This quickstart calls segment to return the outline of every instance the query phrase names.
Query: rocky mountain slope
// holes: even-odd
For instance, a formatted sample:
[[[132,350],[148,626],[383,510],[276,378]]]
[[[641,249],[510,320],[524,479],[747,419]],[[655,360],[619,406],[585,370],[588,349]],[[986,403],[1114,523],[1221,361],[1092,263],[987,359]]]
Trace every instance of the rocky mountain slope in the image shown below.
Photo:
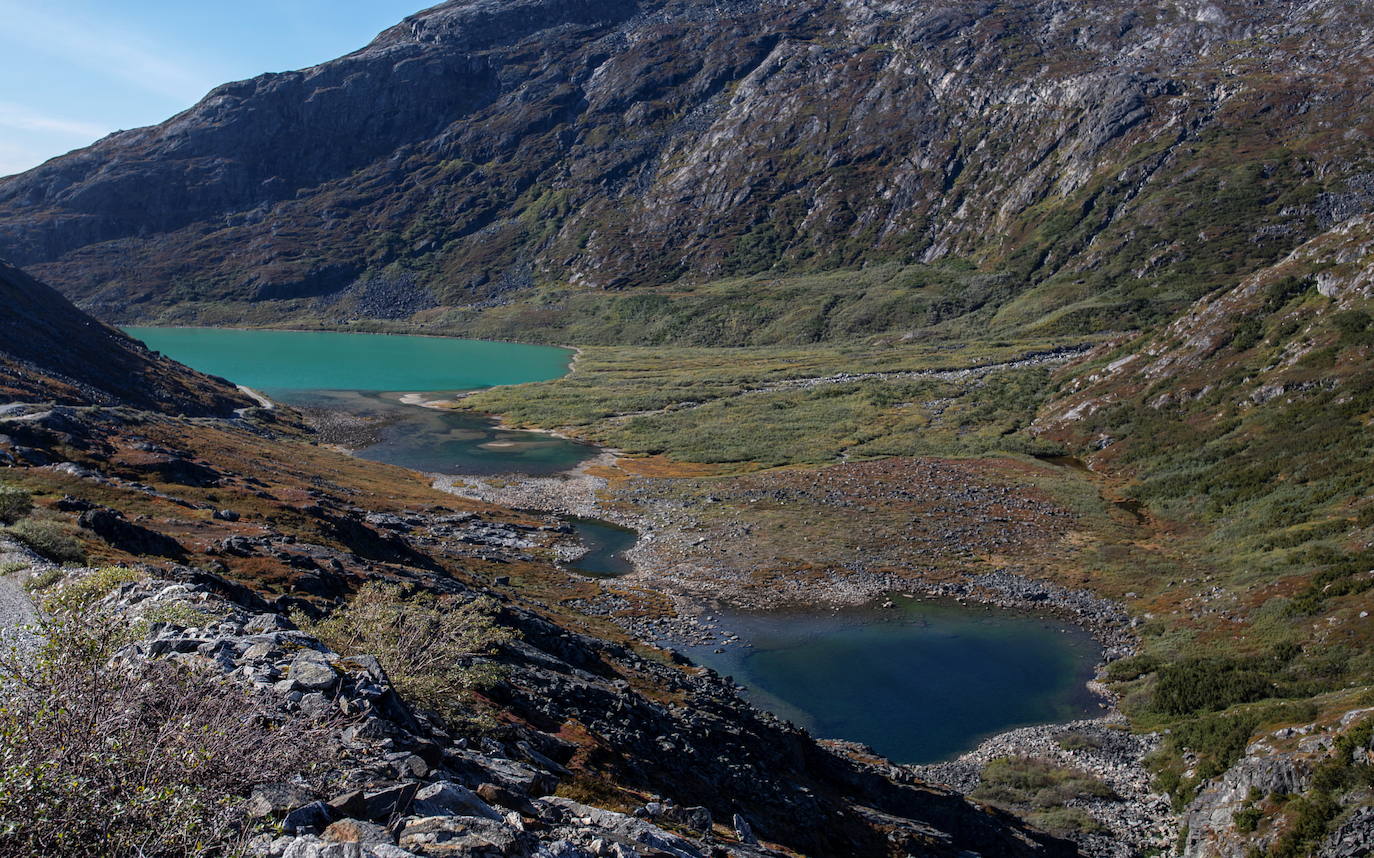
[[[1214,855],[1345,856],[1367,852],[1370,833],[1369,677],[1374,669],[1374,570],[1374,486],[1370,439],[1374,403],[1374,219],[1357,215],[1314,238],[1276,262],[1199,301],[1166,326],[1104,345],[1087,361],[1061,372],[1056,394],[1043,406],[1031,432],[1070,443],[1094,470],[1115,475],[1133,501],[1162,520],[1177,522],[1172,539],[1184,561],[1161,574],[1138,570],[1133,577],[1145,618],[1143,653],[1115,669],[1125,694],[1137,694],[1137,724],[1169,725],[1176,738],[1160,761],[1160,783],[1173,792],[1188,833],[1181,852],[1191,858]]]
[[[0,250],[110,320],[376,326],[584,343],[747,345],[833,341],[833,397],[779,401],[802,353],[763,355],[760,388],[742,396],[740,352],[591,354],[577,378],[480,399],[542,425],[561,426],[557,405],[605,395],[616,359],[634,379],[624,407],[563,410],[622,419],[646,452],[692,450],[665,440],[739,438],[741,406],[791,449],[841,427],[822,456],[918,456],[940,432],[991,436],[955,452],[1069,453],[1082,496],[1110,502],[1112,533],[1065,561],[1074,583],[1120,596],[1136,617],[1141,651],[1112,665],[1108,677],[1135,729],[1160,731],[1154,770],[1186,827],[1178,849],[1187,855],[1356,856],[1369,850],[1371,676],[1374,672],[1374,486],[1369,427],[1374,424],[1374,181],[1369,142],[1374,10],[1354,0],[1064,3],[1053,0],[695,3],[666,0],[465,0],[423,11],[337,62],[224,86],[167,124],[118,134],[0,184]],[[727,686],[624,640],[567,607],[594,597],[546,564],[543,523],[487,507],[459,510],[411,478],[290,440],[263,441],[264,424],[217,425],[67,407],[0,414],[0,456],[56,520],[76,528],[99,560],[207,565],[285,608],[329,604],[363,581],[384,578],[497,596],[531,643],[504,654],[517,673],[493,700],[516,724],[489,757],[559,773],[522,746],[568,770],[563,791],[618,809],[702,805],[721,821],[740,812],[763,838],[816,854],[971,848],[991,854],[1061,848],[996,816],[823,747],[742,707]],[[962,348],[1099,344],[1084,360],[971,388],[971,394],[921,388],[899,351],[931,340]],[[93,372],[105,355],[38,373],[86,329],[65,327],[9,368],[11,397],[111,403],[124,397]],[[198,382],[153,396],[130,388],[126,401],[173,411],[217,408]],[[239,663],[240,628],[183,636],[264,677],[283,659]],[[577,809],[612,855],[627,829]],[[671,386],[639,379],[655,359],[682,373]],[[569,817],[553,810],[528,819],[564,831]],[[876,427],[899,440],[852,446]],[[295,457],[263,456],[266,444],[290,443]],[[523,396],[553,414],[521,414]],[[729,461],[764,462],[747,446]],[[309,839],[293,855],[329,848]]]
[[[68,404],[127,404],[156,411],[194,415],[228,414],[232,409],[255,404],[226,381],[201,374],[149,351],[143,345],[80,311],[59,293],[0,260],[0,349],[0,400],[47,401]]]
[[[979,310],[1000,324],[1063,330],[1119,328],[1180,309],[1206,290],[1278,259],[1311,236],[1374,204],[1368,160],[1369,5],[1341,0],[1272,3],[1184,0],[1067,5],[1053,0],[970,3],[777,2],[701,4],[676,0],[523,0],[517,4],[459,0],[416,14],[355,54],[313,68],[228,84],[161,126],[123,132],[0,183],[0,251],[111,319],[393,318],[460,327],[469,314],[516,299],[532,321],[561,305],[559,294],[524,303],[534,287],[619,290],[747,273],[819,270],[882,261],[972,260],[989,276],[943,314]]]

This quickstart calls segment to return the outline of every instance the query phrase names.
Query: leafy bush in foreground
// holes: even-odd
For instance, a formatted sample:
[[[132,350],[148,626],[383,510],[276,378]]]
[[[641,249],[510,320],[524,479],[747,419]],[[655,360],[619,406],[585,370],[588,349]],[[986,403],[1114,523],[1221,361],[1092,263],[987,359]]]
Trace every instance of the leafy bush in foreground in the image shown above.
[[[12,523],[22,518],[32,510],[33,505],[31,496],[29,492],[16,487],[0,484],[0,523]]]
[[[241,689],[168,663],[115,666],[110,657],[129,638],[128,626],[112,618],[88,612],[45,616],[37,630],[42,643],[33,651],[7,648],[0,655],[0,858],[103,856],[113,858],[238,855],[243,837],[238,804],[252,785],[289,778],[325,761],[319,728],[296,720],[278,721]]]
[[[125,567],[107,567],[89,573],[66,583],[63,587],[45,595],[42,605],[45,610],[62,615],[76,615],[123,584],[137,581],[143,576],[139,571]],[[43,589],[44,591],[55,582],[49,582]]]
[[[86,558],[85,550],[72,532],[71,528],[58,522],[44,519],[24,519],[6,529],[6,533],[42,556],[59,563],[83,563]]]
[[[316,622],[297,612],[292,618],[299,628],[344,655],[370,654],[378,659],[397,691],[409,701],[433,710],[457,724],[469,718],[468,692],[500,678],[493,665],[474,663],[476,656],[492,653],[500,644],[514,639],[514,631],[494,623],[496,604],[491,598],[464,602],[427,593],[408,594],[398,585],[373,582],[361,588],[347,606]]]

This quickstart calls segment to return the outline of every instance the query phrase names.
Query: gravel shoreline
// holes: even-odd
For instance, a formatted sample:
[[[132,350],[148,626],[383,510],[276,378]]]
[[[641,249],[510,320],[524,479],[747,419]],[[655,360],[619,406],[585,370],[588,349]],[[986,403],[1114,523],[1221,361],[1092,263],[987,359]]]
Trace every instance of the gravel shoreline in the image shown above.
[[[1057,765],[1079,769],[1103,780],[1120,799],[1076,798],[1068,805],[1081,808],[1109,830],[1111,835],[1083,835],[1079,841],[1086,854],[1099,858],[1124,858],[1168,849],[1177,841],[1178,829],[1168,798],[1151,790],[1151,777],[1141,760],[1158,747],[1160,737],[1155,734],[1141,735],[1130,733],[1126,719],[1115,711],[1104,718],[1019,728],[990,737],[973,750],[945,763],[904,767],[921,779],[941,784],[966,794],[978,788],[983,766],[999,758],[1023,756],[1046,760]],[[1065,748],[1061,741],[1070,736],[1077,740],[1072,749]]]

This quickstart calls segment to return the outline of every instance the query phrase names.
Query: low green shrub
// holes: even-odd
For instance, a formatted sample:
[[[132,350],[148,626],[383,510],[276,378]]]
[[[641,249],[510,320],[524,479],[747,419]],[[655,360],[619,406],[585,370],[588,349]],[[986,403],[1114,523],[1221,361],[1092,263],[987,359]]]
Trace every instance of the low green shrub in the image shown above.
[[[1219,658],[1187,659],[1159,668],[1152,706],[1156,712],[1171,716],[1182,716],[1199,712],[1223,710],[1237,704],[1259,700],[1272,695],[1274,666],[1257,659]]]
[[[1189,750],[1199,757],[1198,775],[1204,779],[1214,777],[1223,773],[1240,758],[1251,737],[1261,720],[1260,713],[1252,711],[1233,714],[1222,714],[1205,716],[1175,726],[1170,735],[1170,745],[1180,750]]]
[[[72,614],[81,612],[122,584],[136,582],[143,577],[141,573],[134,569],[122,567],[106,567],[76,578],[44,599],[43,604],[44,609],[55,613]]]
[[[1288,825],[1268,854],[1268,858],[1306,858],[1316,853],[1315,849],[1325,837],[1330,823],[1340,813],[1341,807],[1328,793],[1315,790],[1293,798],[1285,806]]]
[[[28,514],[33,508],[32,495],[27,491],[17,487],[0,484],[0,523],[9,524],[19,520]]]
[[[63,577],[64,573],[62,569],[55,567],[51,567],[31,576],[24,584],[25,589],[31,593],[41,592],[49,588]],[[21,564],[19,568],[27,568],[27,564]]]
[[[1241,833],[1246,834],[1254,832],[1263,816],[1261,809],[1248,807],[1234,813],[1232,817],[1236,830]]]
[[[495,622],[496,602],[487,598],[465,601],[424,592],[409,594],[400,585],[372,582],[361,588],[346,606],[317,622],[296,611],[292,618],[299,628],[344,655],[371,655],[377,658],[398,692],[409,701],[438,712],[452,723],[462,724],[472,720],[471,692],[499,680],[501,671],[481,656],[491,655],[503,643],[514,640],[514,631]]]
[[[1025,816],[1034,824],[1052,833],[1064,836],[1103,831],[1103,826],[1082,808],[1067,804],[1075,799],[1090,798],[1115,800],[1119,798],[1105,782],[1085,772],[1057,765],[1042,758],[1008,757],[991,761],[983,769],[979,786],[969,795],[973,798]]]
[[[1110,663],[1107,667],[1107,680],[1114,682],[1132,681],[1146,674],[1154,672],[1159,669],[1161,663],[1159,658],[1149,655],[1140,654],[1126,657]]]
[[[197,610],[189,604],[179,601],[156,605],[146,610],[140,615],[138,628],[145,631],[152,625],[161,623],[183,629],[203,627],[206,623],[207,615]]]
[[[0,654],[0,675],[5,677],[0,704],[0,856],[62,858],[162,858],[243,856],[248,835],[241,802],[253,786],[327,771],[330,758],[325,750],[328,725],[282,718],[237,686],[163,662],[112,668],[108,660],[129,638],[129,624],[102,614],[48,615],[40,623],[37,650],[10,649]]]
[[[44,557],[57,563],[85,563],[86,554],[72,527],[53,520],[29,518],[21,520],[4,530],[9,535]]]
[[[1112,799],[1118,797],[1105,782],[1085,772],[1057,765],[1045,759],[1008,757],[991,761],[984,767],[979,787],[970,795],[979,800],[1011,807],[1046,809],[1058,807],[1073,799],[1086,797]]]
[[[1057,737],[1057,742],[1061,748],[1070,751],[1078,751],[1097,750],[1103,748],[1103,740],[1098,736],[1090,733],[1078,731],[1071,731]]]
[[[1076,834],[1103,834],[1109,829],[1080,807],[1059,807],[1029,814],[1028,819],[1035,825],[1051,833],[1062,836],[1070,836]]]

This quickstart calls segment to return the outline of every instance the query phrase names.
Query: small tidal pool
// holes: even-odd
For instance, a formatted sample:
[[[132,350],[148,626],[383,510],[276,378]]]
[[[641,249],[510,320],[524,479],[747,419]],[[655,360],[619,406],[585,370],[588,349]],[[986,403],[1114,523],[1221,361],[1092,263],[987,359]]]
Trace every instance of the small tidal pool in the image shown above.
[[[1100,713],[1098,699],[1086,688],[1102,650],[1086,631],[1043,617],[1012,611],[893,596],[894,608],[849,608],[834,612],[794,611],[720,614],[720,626],[753,645],[716,652],[713,644],[684,650],[695,661],[736,679],[753,703],[803,727],[819,738],[840,738],[865,743],[897,763],[925,763],[943,760],[971,749],[988,736],[1016,727],[1094,717]]]

